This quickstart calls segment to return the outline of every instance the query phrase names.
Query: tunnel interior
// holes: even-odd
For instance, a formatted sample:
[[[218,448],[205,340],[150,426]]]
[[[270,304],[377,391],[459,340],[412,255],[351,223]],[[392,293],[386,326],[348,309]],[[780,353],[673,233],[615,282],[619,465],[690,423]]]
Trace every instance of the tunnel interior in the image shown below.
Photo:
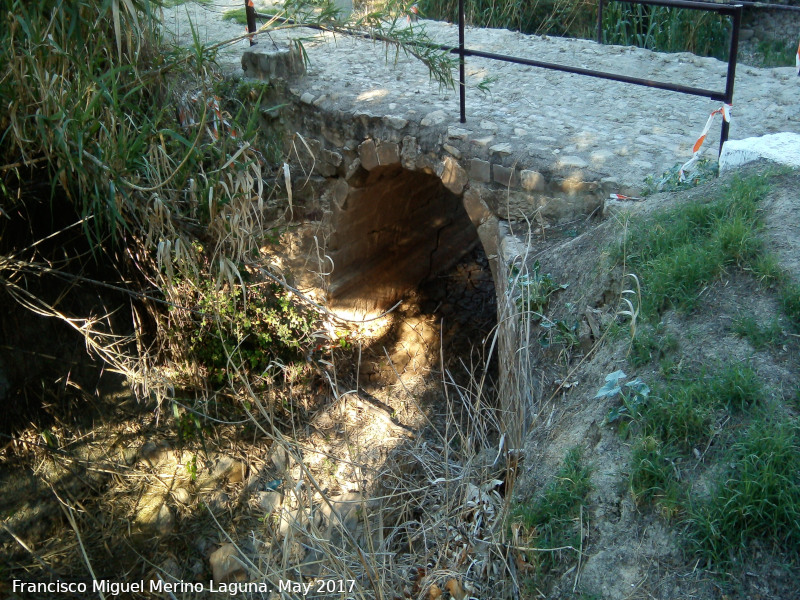
[[[461,258],[471,252],[479,242],[476,229],[464,208],[461,197],[448,190],[436,175],[406,169],[398,164],[374,167],[370,172],[364,170],[349,179],[346,197],[333,208],[331,234],[326,248],[334,266],[329,285],[328,296],[334,308],[363,312],[385,309],[422,283],[453,267]]]

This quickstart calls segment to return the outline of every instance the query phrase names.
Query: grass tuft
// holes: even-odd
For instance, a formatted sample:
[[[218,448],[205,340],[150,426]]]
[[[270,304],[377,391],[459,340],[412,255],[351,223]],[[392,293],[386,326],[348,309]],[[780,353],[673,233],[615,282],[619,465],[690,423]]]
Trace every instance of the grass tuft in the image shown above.
[[[752,267],[760,255],[762,244],[759,236],[760,222],[757,213],[757,203],[769,189],[761,177],[734,180],[718,199],[704,204],[694,203],[681,206],[635,223],[628,233],[618,251],[618,258],[626,257],[626,267],[638,275],[643,287],[642,316],[653,318],[670,308],[689,310],[693,308],[703,287],[717,278],[730,266]]]
[[[800,329],[800,284],[794,283],[789,283],[783,287],[781,296],[782,303],[782,307],[787,317],[789,318],[796,329]]]
[[[753,316],[744,316],[735,320],[733,326],[733,331],[739,336],[747,339],[755,350],[760,350],[766,347],[777,347],[782,343],[784,335],[780,322],[778,318],[774,318],[766,324],[762,326]]]
[[[772,546],[787,550],[796,559],[800,553],[800,450],[800,425],[796,420],[782,421],[766,418],[756,420],[742,440],[732,447],[730,460],[726,461],[730,466],[714,483],[711,495],[708,500],[691,507],[687,521],[690,538],[697,552],[709,562],[726,564],[744,559],[752,542],[758,539]]]
[[[664,334],[659,328],[653,329],[643,327],[636,330],[636,334],[631,341],[631,347],[627,359],[630,365],[637,369],[649,363],[653,360],[661,360],[673,353],[678,349],[678,342],[674,335],[668,334]]]
[[[678,457],[676,453],[657,439],[651,436],[645,436],[635,443],[632,450],[630,484],[631,492],[638,505],[657,501],[665,508],[667,513],[672,513],[677,507],[680,494],[680,486],[678,480],[678,472],[674,462]]]
[[[580,528],[577,521],[581,510],[591,489],[590,476],[590,468],[583,464],[581,447],[574,447],[568,451],[563,464],[553,480],[539,497],[529,504],[518,505],[512,513],[512,518],[530,531],[533,536],[532,544],[541,549],[552,549],[570,546],[576,549],[580,546]],[[557,564],[557,553],[545,552],[538,556],[538,573],[543,573]]]

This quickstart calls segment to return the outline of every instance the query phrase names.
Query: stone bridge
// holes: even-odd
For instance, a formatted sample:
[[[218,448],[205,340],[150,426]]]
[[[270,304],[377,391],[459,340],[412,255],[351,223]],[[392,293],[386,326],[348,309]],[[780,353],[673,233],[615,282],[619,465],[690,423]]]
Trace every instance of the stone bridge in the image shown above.
[[[261,113],[285,130],[297,215],[304,222],[305,242],[296,256],[319,256],[312,271],[329,273],[328,292],[335,306],[363,310],[386,307],[425,278],[448,267],[480,239],[496,270],[499,245],[515,231],[527,232],[526,221],[540,227],[600,213],[609,192],[636,194],[647,175],[656,175],[691,158],[691,148],[718,102],[698,97],[543,69],[475,58],[467,58],[467,120],[459,123],[458,90],[439,87],[419,61],[391,47],[367,40],[301,30],[264,34],[252,49],[232,48],[220,57],[227,69],[249,78],[269,80],[284,106],[276,111],[265,105]],[[726,63],[685,53],[661,54],[629,47],[603,46],[591,41],[523,35],[506,30],[467,29],[466,47],[721,91],[725,85]],[[730,139],[739,139],[783,131],[800,131],[800,113],[797,109],[798,78],[793,68],[759,69],[740,64],[737,71]],[[305,70],[291,62],[276,66],[275,51],[301,36],[309,59]],[[456,45],[458,28],[445,23],[421,21],[431,38],[442,44]],[[706,156],[716,158],[720,123],[717,119],[706,142]],[[208,41],[240,33],[240,26],[216,26]]]

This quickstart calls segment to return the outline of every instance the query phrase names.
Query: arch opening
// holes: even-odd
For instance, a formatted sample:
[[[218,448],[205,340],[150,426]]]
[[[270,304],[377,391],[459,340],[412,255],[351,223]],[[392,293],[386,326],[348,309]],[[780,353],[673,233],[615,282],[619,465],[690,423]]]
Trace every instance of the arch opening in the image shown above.
[[[447,189],[440,179],[432,174],[405,169],[399,164],[374,167],[371,171],[362,170],[349,179],[347,193],[334,207],[327,249],[335,267],[330,277],[328,295],[333,309],[362,313],[385,309],[425,281],[447,270],[475,248],[479,241],[477,231],[464,208],[462,197]]]

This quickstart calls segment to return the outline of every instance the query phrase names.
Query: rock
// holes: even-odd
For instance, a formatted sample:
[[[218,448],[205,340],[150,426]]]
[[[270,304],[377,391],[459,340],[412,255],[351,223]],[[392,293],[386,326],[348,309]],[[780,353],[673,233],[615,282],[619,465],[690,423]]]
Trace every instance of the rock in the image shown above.
[[[173,496],[175,500],[181,504],[188,505],[191,501],[191,495],[189,491],[184,488],[178,488],[173,491]]]
[[[543,191],[545,188],[545,180],[543,175],[537,171],[529,170],[521,170],[519,175],[522,188],[527,191]]]
[[[442,171],[439,175],[444,186],[456,195],[461,195],[469,179],[466,172],[455,159],[448,156],[444,158]]]
[[[296,531],[306,529],[310,522],[307,509],[284,509],[281,514],[278,533],[280,537],[285,537],[288,533],[290,528]],[[312,515],[313,522],[318,525],[320,517],[318,513]]]
[[[447,117],[446,113],[442,110],[437,110],[429,113],[420,121],[420,125],[424,127],[431,126],[439,125],[445,121]]]
[[[209,564],[212,571],[213,581],[226,583],[237,582],[242,582],[247,580],[247,572],[240,558],[236,547],[231,543],[226,543],[212,553],[209,559]]]
[[[384,117],[384,119],[387,125],[393,129],[397,130],[401,130],[408,124],[408,120],[401,117],[388,115]]]
[[[485,148],[489,146],[495,139],[493,135],[471,139],[471,144],[475,145],[481,148]]]
[[[516,185],[517,181],[517,177],[514,168],[509,168],[501,165],[495,164],[492,166],[493,180],[501,185],[510,187]]]
[[[472,132],[468,130],[458,127],[450,126],[448,128],[447,135],[448,139],[452,139],[465,141],[468,139]]]
[[[501,143],[489,147],[489,154],[491,155],[506,156],[512,154],[512,145],[509,143]]]
[[[395,164],[400,162],[400,150],[398,144],[393,142],[381,142],[377,148],[378,165],[388,165]]]
[[[278,473],[282,473],[288,470],[292,467],[293,462],[290,456],[284,447],[278,443],[274,443],[271,448],[269,455],[269,460],[271,461]]]
[[[410,170],[414,168],[419,152],[419,147],[417,139],[415,137],[407,136],[402,139],[401,154],[401,165],[406,169]]]
[[[238,483],[242,481],[246,472],[246,465],[240,461],[226,456],[219,458],[214,467],[212,473],[212,479],[219,479],[227,478],[229,483]]]
[[[175,524],[175,518],[172,512],[166,503],[166,494],[149,492],[142,497],[137,507],[137,511],[134,517],[134,527],[138,533],[145,534],[151,534],[156,533],[163,536],[173,532]]]
[[[485,182],[487,183],[491,181],[491,166],[489,162],[475,158],[470,161],[470,178],[480,182]]]
[[[719,169],[721,173],[734,169],[753,161],[763,159],[796,168],[800,166],[800,136],[796,133],[785,132],[757,137],[746,138],[741,140],[729,140],[723,145],[723,149],[719,159]]]
[[[588,167],[588,162],[581,158],[576,156],[563,156],[558,159],[558,164],[560,167],[573,168],[584,168]]]
[[[166,462],[169,458],[171,449],[168,443],[163,441],[157,444],[156,442],[149,441],[141,446],[138,454],[140,459],[148,463],[151,467],[155,467],[162,463]]]
[[[305,62],[298,46],[293,44],[292,47],[275,50],[271,44],[259,44],[252,46],[242,54],[241,65],[246,76],[268,81],[281,79],[286,80],[306,74]]]
[[[449,144],[445,143],[442,147],[446,151],[456,158],[456,159],[460,159],[462,155],[461,151],[457,148]]]
[[[371,139],[367,139],[358,146],[358,152],[362,167],[368,171],[372,170],[380,164],[377,152],[377,149],[375,141]]]
[[[276,491],[262,491],[256,493],[256,500],[261,510],[270,515],[276,508],[280,507],[283,500],[283,495]]]
[[[479,190],[472,186],[465,192],[462,200],[465,210],[473,223],[477,228],[484,223],[493,215],[486,204],[482,199]]]

